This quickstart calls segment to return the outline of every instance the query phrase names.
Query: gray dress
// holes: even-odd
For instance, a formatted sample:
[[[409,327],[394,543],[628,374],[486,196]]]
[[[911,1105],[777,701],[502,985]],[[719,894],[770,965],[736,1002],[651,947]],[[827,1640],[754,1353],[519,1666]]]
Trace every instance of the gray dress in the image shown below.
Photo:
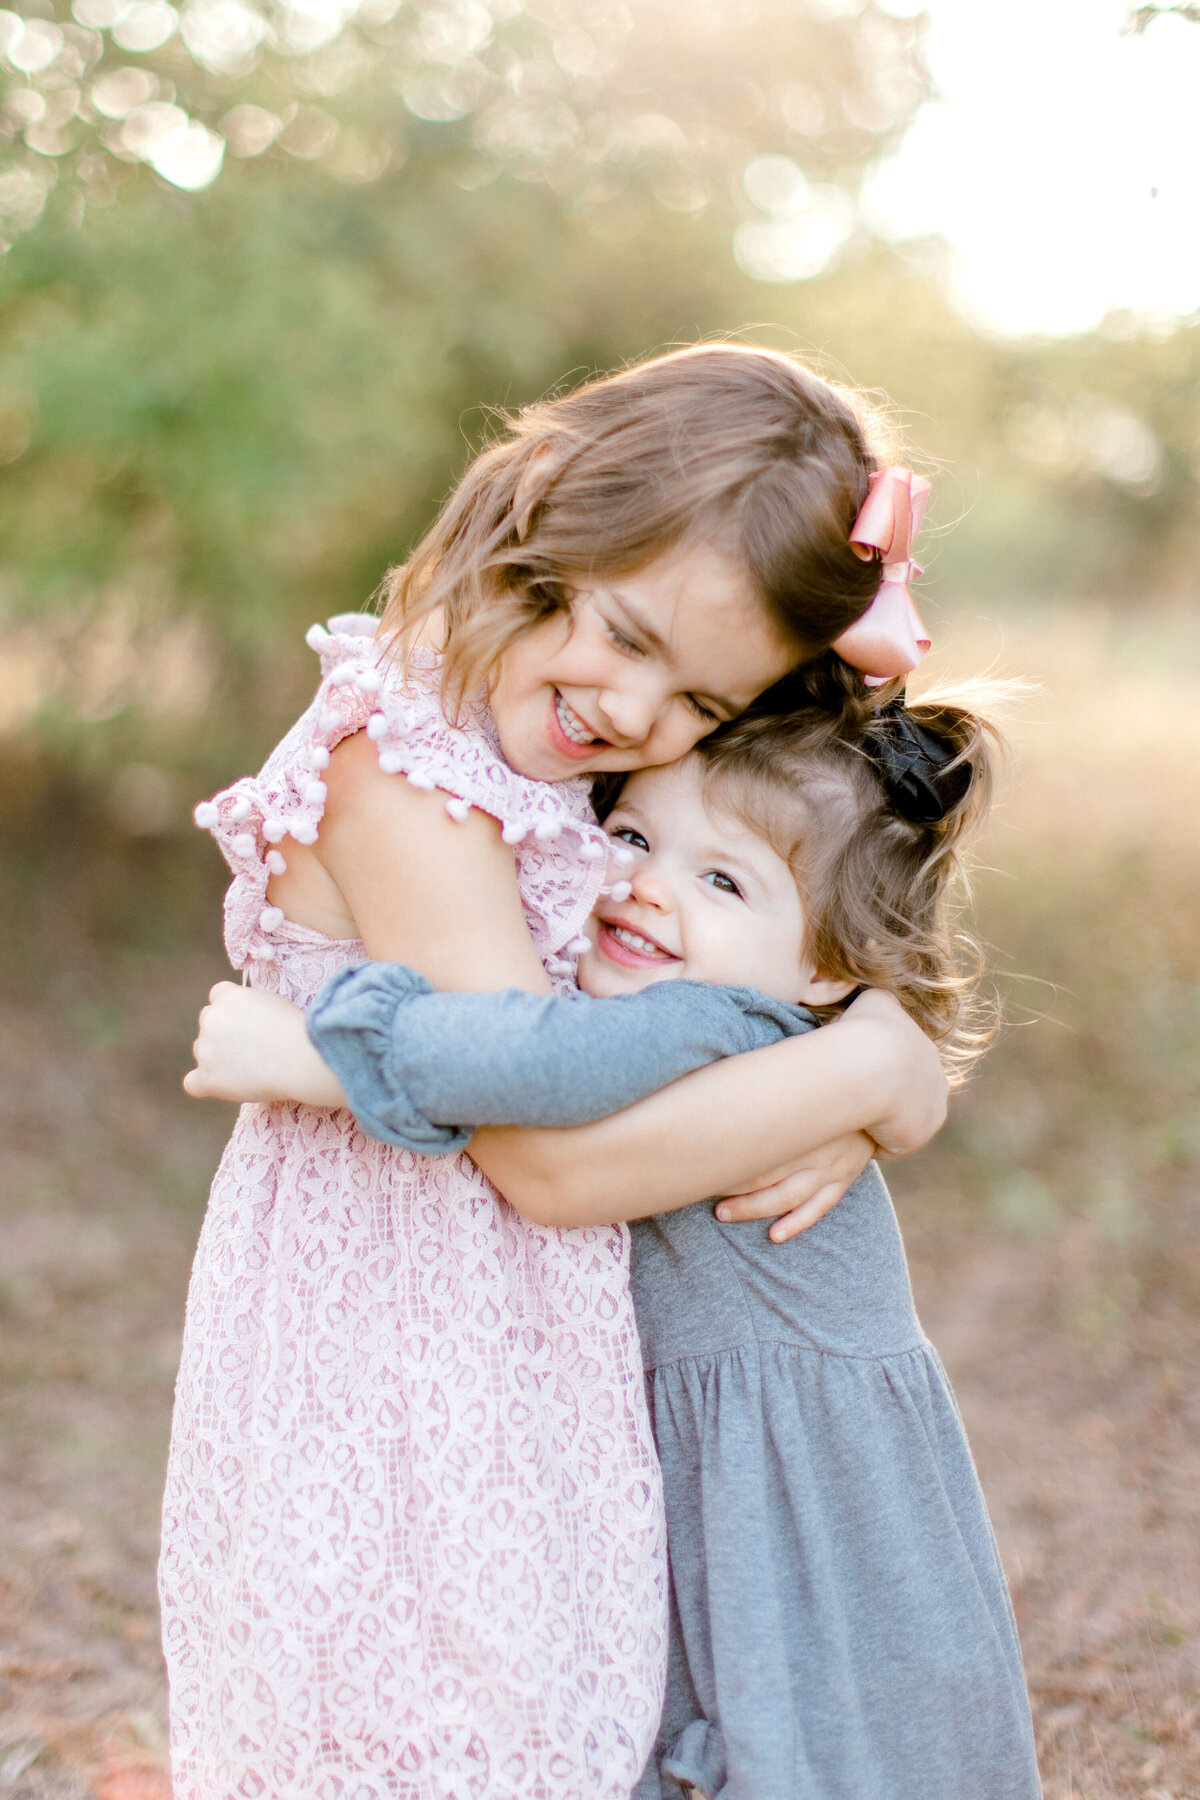
[[[915,1315],[901,1238],[886,1188],[873,1164],[820,1224],[783,1246],[770,1243],[765,1224],[720,1225],[706,1202],[633,1225],[632,1282],[666,1498],[672,1577],[670,1667],[660,1738],[634,1800],[679,1800],[690,1784],[715,1800],[1036,1800],[1040,1790],[1015,1625],[990,1526],[949,1382]],[[748,991],[669,981],[619,999],[435,993],[422,978],[399,966],[370,964],[337,975],[310,1009],[310,1035],[342,1081],[359,1119],[372,1134],[423,1152],[461,1150],[478,1123],[569,1125],[607,1114],[702,1064],[812,1027],[811,1015]]]

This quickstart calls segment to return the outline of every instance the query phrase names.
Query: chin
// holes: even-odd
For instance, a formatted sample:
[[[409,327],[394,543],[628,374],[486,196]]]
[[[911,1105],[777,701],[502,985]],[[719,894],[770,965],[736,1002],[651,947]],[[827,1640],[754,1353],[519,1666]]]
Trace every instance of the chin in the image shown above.
[[[497,734],[503,759],[517,775],[534,780],[554,780],[542,765],[548,762],[549,758],[545,749],[518,729],[510,728],[506,731],[497,721]]]
[[[501,750],[505,760],[515,773],[528,779],[544,781],[551,784],[569,780],[577,776],[588,776],[595,772],[590,762],[572,763],[569,759],[556,755],[555,751],[538,736],[511,733],[508,741],[504,732],[498,731]]]
[[[618,967],[593,948],[581,957],[577,972],[577,984],[581,991],[594,998],[607,998],[641,991],[664,980],[678,978],[677,965],[671,965],[666,969],[635,970]]]
[[[583,993],[596,998],[610,997],[621,990],[619,983],[605,978],[613,972],[605,967],[599,954],[593,949],[583,954],[577,967],[577,985]]]

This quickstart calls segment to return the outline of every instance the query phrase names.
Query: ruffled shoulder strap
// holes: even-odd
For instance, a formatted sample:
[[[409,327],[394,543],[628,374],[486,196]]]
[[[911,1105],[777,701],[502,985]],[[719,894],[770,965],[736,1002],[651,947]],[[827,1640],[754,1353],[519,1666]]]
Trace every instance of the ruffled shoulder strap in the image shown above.
[[[195,809],[196,822],[213,833],[235,875],[226,900],[226,945],[235,968],[254,958],[274,960],[273,937],[284,915],[265,901],[270,876],[285,869],[284,841],[316,842],[327,796],[323,773],[339,741],[363,729],[375,743],[381,769],[427,791],[442,790],[449,817],[464,822],[473,806],[495,816],[515,854],[518,881],[533,939],[553,975],[573,976],[574,957],[584,945],[578,934],[605,877],[610,843],[593,818],[586,782],[546,783],[521,776],[504,761],[488,707],[477,702],[458,723],[446,719],[441,696],[440,659],[435,652],[416,650],[403,665],[389,654],[372,616],[342,615],[309,629],[306,640],[322,661],[322,681],[312,704],[272,754],[259,776],[245,778]]]

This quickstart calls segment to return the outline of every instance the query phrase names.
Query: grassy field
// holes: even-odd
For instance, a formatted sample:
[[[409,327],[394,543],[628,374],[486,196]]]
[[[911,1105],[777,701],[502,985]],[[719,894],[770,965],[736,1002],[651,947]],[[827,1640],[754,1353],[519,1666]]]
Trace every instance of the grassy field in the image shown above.
[[[909,1245],[921,1313],[956,1382],[1009,1574],[1029,1668],[1048,1800],[1200,1800],[1200,1359],[1194,1325],[1200,1293],[1200,928],[1195,903],[1200,857],[1194,838],[1200,719],[1191,691],[1200,639],[1186,619],[1079,610],[960,625],[944,661],[959,670],[989,663],[1042,684],[1019,708],[1015,790],[992,827],[979,886],[982,928],[993,945],[1012,1023],[937,1144],[891,1175]],[[224,966],[215,940],[186,956],[126,951],[102,967],[72,952],[68,893],[41,897],[44,968],[17,970],[0,1035],[0,1106],[5,1146],[0,1274],[0,1796],[12,1800],[164,1800],[163,1692],[154,1601],[157,1508],[186,1277],[208,1182],[229,1122],[224,1109],[187,1102],[177,1090],[197,1002]]]

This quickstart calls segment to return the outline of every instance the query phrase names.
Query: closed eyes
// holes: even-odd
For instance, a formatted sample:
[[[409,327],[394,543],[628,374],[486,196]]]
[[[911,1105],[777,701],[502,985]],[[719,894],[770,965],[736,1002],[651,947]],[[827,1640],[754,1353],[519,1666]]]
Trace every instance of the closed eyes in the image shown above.
[[[616,626],[606,617],[603,621],[606,633],[612,642],[624,653],[632,656],[643,657],[647,654],[646,648],[639,644]]]
[[[721,723],[721,718],[719,714],[699,700],[696,696],[690,694],[684,697],[688,705],[699,717],[708,723],[715,725]]]
[[[646,647],[638,643],[606,618],[603,622],[606,633],[610,640],[623,654],[641,659],[650,654]],[[721,716],[692,693],[681,697],[692,712],[707,724],[714,725],[721,723]]]

